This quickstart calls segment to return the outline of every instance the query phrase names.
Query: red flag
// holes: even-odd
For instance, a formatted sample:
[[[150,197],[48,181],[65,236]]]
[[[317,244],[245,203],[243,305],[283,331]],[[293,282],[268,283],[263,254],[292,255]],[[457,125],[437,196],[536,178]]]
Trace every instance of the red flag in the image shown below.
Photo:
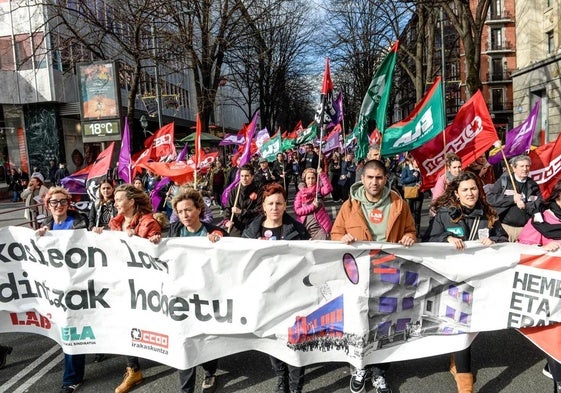
[[[144,145],[146,149],[135,163],[136,165],[142,162],[146,162],[150,160],[155,161],[164,161],[169,158],[175,158],[176,154],[176,151],[174,143],[174,121],[162,127],[158,131],[145,140]]]
[[[87,181],[92,180],[90,179],[106,176],[109,169],[111,165],[111,161],[115,142],[111,142],[111,144],[104,150],[100,153],[92,165],[87,177]]]
[[[445,129],[446,147],[441,133],[427,143],[411,152],[418,164],[422,177],[422,189],[426,190],[434,186],[438,177],[445,165],[445,157],[447,153],[456,153],[462,160],[462,166],[467,167],[486,151],[499,139],[494,126],[486,104],[480,91],[478,91],[459,110],[452,124]]]
[[[202,152],[201,143],[202,125],[200,120],[200,116],[201,115],[197,114],[196,121],[196,133],[194,141],[195,151],[193,158],[194,162],[198,165],[201,161],[202,156],[204,153]]]
[[[171,162],[148,162],[140,163],[139,166],[147,169],[151,171],[157,175],[164,177],[169,177],[171,181],[175,181],[181,184],[184,183],[189,182],[194,180],[194,169],[188,165],[185,161],[175,161]]]
[[[370,135],[369,138],[370,145],[375,145],[379,146],[380,144],[381,139],[381,135],[378,129],[376,128],[375,128]]]
[[[326,58],[326,62],[324,75],[323,77],[321,95],[326,95],[333,91],[333,85],[330,74],[329,58]]]
[[[296,139],[302,131],[303,129],[302,121],[300,120],[296,125],[293,130],[289,133],[287,135],[286,139]]]
[[[531,166],[530,175],[538,184],[544,199],[550,196],[553,187],[561,178],[561,134],[559,134],[556,140],[530,151],[529,156],[531,159]]]

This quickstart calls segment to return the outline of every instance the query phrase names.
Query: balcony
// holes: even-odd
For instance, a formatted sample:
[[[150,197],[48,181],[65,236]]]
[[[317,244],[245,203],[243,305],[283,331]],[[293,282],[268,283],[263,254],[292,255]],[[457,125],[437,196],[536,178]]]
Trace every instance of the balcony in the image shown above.
[[[505,71],[501,71],[489,73],[486,74],[486,78],[485,82],[490,83],[500,83],[511,82],[512,78],[510,69]]]
[[[511,23],[513,23],[515,20],[513,16],[511,11],[507,10],[490,10],[487,16],[485,23],[488,24]]]
[[[500,102],[495,102],[487,103],[488,108],[490,113],[505,112],[512,112],[513,108],[513,104],[512,101],[508,101],[504,102],[498,101]]]
[[[493,53],[497,53],[514,52],[514,45],[509,41],[505,41],[501,42],[495,42],[491,43],[487,42],[485,48],[486,53],[488,54]]]

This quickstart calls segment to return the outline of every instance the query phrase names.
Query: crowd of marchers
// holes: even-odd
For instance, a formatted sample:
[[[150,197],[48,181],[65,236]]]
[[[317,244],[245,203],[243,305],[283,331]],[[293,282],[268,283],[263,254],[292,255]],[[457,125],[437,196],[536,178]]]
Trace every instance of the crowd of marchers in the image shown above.
[[[542,246],[547,253],[561,248],[561,181],[554,186],[550,196],[544,201],[537,183],[529,177],[530,158],[524,155],[513,157],[507,164],[492,166],[483,155],[466,169],[456,154],[447,154],[445,169],[432,190],[425,190],[417,162],[408,154],[382,159],[378,146],[371,146],[365,159],[358,162],[350,151],[334,152],[327,158],[310,143],[300,152],[279,153],[273,162],[257,157],[242,166],[236,158],[227,164],[219,160],[215,162],[207,175],[197,184],[172,182],[164,189],[157,189],[160,178],[149,172],[141,174],[129,184],[123,184],[115,177],[102,180],[87,216],[72,209],[73,195],[57,184],[48,189],[41,173],[33,173],[25,187],[17,187],[18,197],[42,201],[42,205],[32,208],[46,216],[37,230],[38,236],[50,231],[86,228],[96,233],[117,230],[158,243],[163,236],[176,237],[204,236],[214,243],[226,235],[263,240],[300,240],[313,239],[337,241],[349,244],[359,241],[392,242],[411,248],[421,241],[450,243],[450,247],[461,252],[469,241],[477,241],[486,247],[503,241]],[[376,393],[391,393],[391,381],[386,380],[386,372],[391,365],[385,362],[352,369],[349,388],[352,393],[364,392],[369,382]],[[271,367],[277,378],[274,393],[299,393],[305,390],[306,368],[289,364],[270,356]],[[450,369],[459,393],[473,393],[474,379],[471,364],[471,346],[450,355]],[[65,355],[61,393],[74,393],[85,381],[85,355]],[[139,357],[126,356],[126,369],[122,383],[115,389],[115,393],[126,393],[144,381]],[[204,374],[202,391],[219,391],[216,373],[220,366],[220,358],[201,365]],[[179,391],[185,393],[195,392],[196,369],[178,370]],[[547,357],[544,373],[552,379],[556,390],[561,387],[561,364]],[[0,345],[0,367],[4,366],[12,348]],[[339,208],[333,217],[326,208],[326,200]],[[428,228],[421,228],[421,217],[429,215]],[[220,207],[220,217],[213,217],[212,204]],[[160,194],[158,206],[153,206],[155,192]],[[102,361],[106,355],[98,354],[93,361]],[[291,202],[294,214],[286,213]],[[423,203],[430,196],[430,204]]]

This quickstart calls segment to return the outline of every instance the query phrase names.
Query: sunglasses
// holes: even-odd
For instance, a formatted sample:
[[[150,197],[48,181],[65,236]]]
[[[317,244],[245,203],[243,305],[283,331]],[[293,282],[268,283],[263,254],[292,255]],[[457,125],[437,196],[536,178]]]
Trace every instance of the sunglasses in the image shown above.
[[[60,203],[61,206],[65,206],[68,205],[68,201],[67,199],[55,200],[54,199],[48,201],[48,204],[53,207],[57,207]]]

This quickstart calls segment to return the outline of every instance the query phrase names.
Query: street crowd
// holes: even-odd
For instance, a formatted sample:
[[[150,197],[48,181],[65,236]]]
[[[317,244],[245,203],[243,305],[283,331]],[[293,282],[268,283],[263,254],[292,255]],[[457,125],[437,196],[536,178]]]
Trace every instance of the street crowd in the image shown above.
[[[13,187],[14,199],[22,197],[35,213],[46,215],[36,232],[41,236],[50,231],[86,228],[96,233],[119,231],[157,243],[165,236],[178,237],[204,236],[214,243],[227,236],[267,240],[331,240],[349,244],[360,241],[392,242],[411,248],[421,241],[449,243],[454,250],[463,251],[467,241],[477,241],[486,247],[501,242],[516,242],[542,246],[545,251],[557,251],[561,245],[561,181],[555,185],[550,196],[544,201],[537,183],[529,177],[531,159],[525,155],[513,157],[502,165],[490,165],[484,155],[467,167],[462,166],[461,158],[454,154],[447,154],[445,171],[431,190],[425,190],[419,169],[413,157],[408,154],[382,159],[379,146],[371,146],[365,159],[358,162],[350,151],[325,157],[310,143],[300,152],[279,153],[273,163],[258,157],[240,167],[236,159],[228,165],[218,159],[200,184],[171,182],[161,193],[162,204],[154,207],[149,196],[160,178],[148,171],[121,185],[116,177],[105,179],[99,184],[97,199],[93,201],[88,216],[71,209],[73,196],[59,184],[47,189],[42,173],[33,173],[24,187]],[[385,363],[352,370],[349,388],[352,393],[363,392],[369,382],[377,393],[391,393],[391,381],[386,380],[386,372],[391,364]],[[306,368],[287,364],[271,355],[270,362],[277,379],[275,393],[300,393],[305,389]],[[473,393],[474,380],[471,366],[471,347],[450,355],[450,369],[459,393]],[[65,355],[61,393],[74,393],[84,381],[85,355]],[[128,392],[143,381],[140,358],[126,356],[126,370],[122,383],[115,389],[116,393]],[[201,364],[204,374],[202,391],[217,390],[216,375],[220,359]],[[191,393],[195,391],[196,369],[178,370],[179,392]],[[547,357],[544,373],[553,379],[555,389],[561,388],[561,364]],[[0,345],[0,367],[4,366],[12,348]],[[339,208],[334,218],[325,207],[329,197]],[[288,192],[293,193],[293,215],[287,214]],[[428,229],[421,231],[421,217],[430,216]],[[227,196],[222,194],[235,180],[240,182]],[[430,210],[423,211],[423,199],[431,197]],[[219,207],[222,217],[213,217],[212,204]],[[43,201],[43,205],[31,207],[33,200]],[[98,354],[94,361],[103,361],[104,355]]]

